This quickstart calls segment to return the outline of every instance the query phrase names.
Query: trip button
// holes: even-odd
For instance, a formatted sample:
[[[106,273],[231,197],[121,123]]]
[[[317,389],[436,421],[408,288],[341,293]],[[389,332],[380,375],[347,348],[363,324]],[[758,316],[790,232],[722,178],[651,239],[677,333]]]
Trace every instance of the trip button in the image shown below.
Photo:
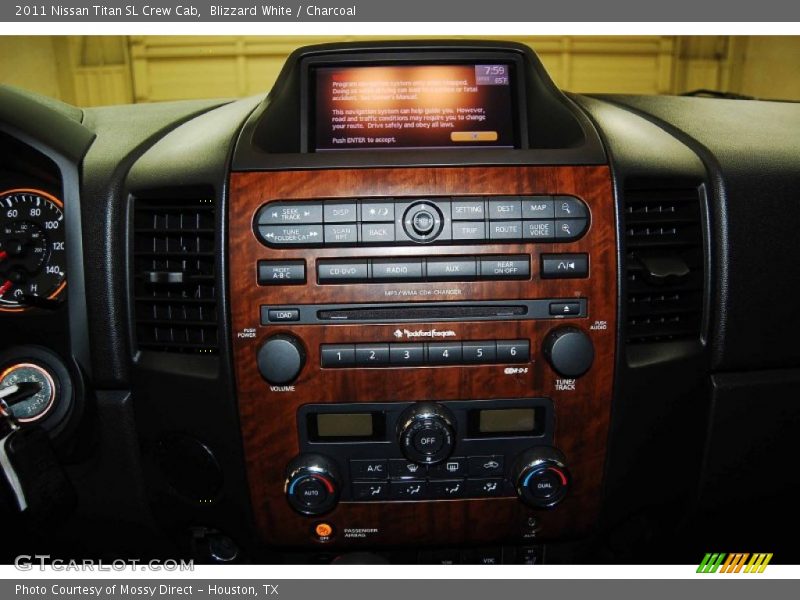
[[[439,480],[430,482],[428,488],[430,497],[434,499],[443,499],[460,498],[465,495],[465,481],[460,479],[458,480]]]
[[[258,270],[258,285],[276,285],[299,284],[305,283],[306,277],[304,260],[289,261],[269,261],[263,260],[257,262]]]
[[[387,464],[387,460],[383,459],[355,459],[350,461],[350,471],[352,479],[385,479],[388,477]]]
[[[462,358],[462,348],[461,343],[456,342],[454,343],[428,343],[428,363],[436,365],[447,364],[456,364],[461,362]]]
[[[525,219],[553,219],[555,215],[554,212],[554,204],[551,196],[531,196],[522,198],[522,217]]]
[[[389,459],[389,474],[392,479],[400,478],[420,478],[425,476],[427,468],[426,466],[404,459]]]
[[[352,495],[354,500],[361,500],[365,501],[374,500],[382,500],[388,498],[388,483],[384,481],[367,481],[363,482],[355,481],[352,484]]]
[[[357,344],[355,350],[356,365],[361,366],[385,365],[389,363],[389,344]]]
[[[258,229],[261,240],[270,245],[277,246],[309,245],[323,244],[323,225],[260,225]]]
[[[520,256],[507,256],[481,259],[480,264],[480,276],[483,278],[500,279],[526,279],[530,277],[530,263],[527,254]]]
[[[490,456],[473,456],[468,458],[468,467],[470,477],[502,477],[504,465],[504,457],[501,455],[492,455]]]
[[[285,202],[273,202],[261,208],[258,214],[258,225],[290,225],[313,224],[322,222],[322,205],[315,203]]]
[[[464,221],[475,220],[479,221],[485,219],[485,205],[483,199],[464,200],[453,198],[451,206],[451,216],[454,221]]]
[[[413,261],[403,260],[372,260],[372,279],[382,281],[422,281],[422,260]]]
[[[562,219],[587,218],[588,214],[586,205],[580,199],[570,196],[554,196],[555,214],[555,218]]]
[[[496,360],[496,345],[494,341],[488,342],[462,342],[462,354],[464,363],[474,363],[479,364],[484,363],[494,363]]]
[[[413,481],[394,481],[390,482],[390,495],[392,499],[401,500],[420,500],[427,497],[427,482],[419,480]]]
[[[530,344],[529,340],[499,340],[496,342],[497,356],[497,361],[501,363],[521,363],[528,362],[530,358]]]
[[[501,197],[498,199],[489,199],[489,218],[493,220],[509,220],[520,219],[522,215],[521,206],[521,200],[517,197]]]
[[[553,279],[558,278],[584,278],[588,276],[589,267],[588,264],[588,254],[541,254],[541,277]]]
[[[319,283],[350,283],[358,281],[364,281],[368,279],[368,264],[366,260],[338,260],[334,261],[319,261],[317,265]]]
[[[380,243],[395,242],[395,225],[392,223],[363,223],[361,231],[362,235],[360,240],[364,243]]]
[[[427,276],[429,280],[463,280],[473,278],[477,275],[476,262],[474,258],[465,259],[459,258],[455,259],[427,259]]]
[[[485,232],[486,230],[484,221],[453,221],[452,226],[452,240],[485,240],[486,236]]]
[[[445,461],[428,467],[428,473],[431,478],[446,478],[465,477],[467,474],[467,461],[465,457],[450,457]]]

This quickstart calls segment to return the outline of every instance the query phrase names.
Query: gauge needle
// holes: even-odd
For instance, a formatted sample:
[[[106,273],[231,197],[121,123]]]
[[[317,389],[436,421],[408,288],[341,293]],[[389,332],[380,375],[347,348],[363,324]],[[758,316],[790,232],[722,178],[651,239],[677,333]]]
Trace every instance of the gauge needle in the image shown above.
[[[0,297],[2,297],[13,285],[13,284],[10,280],[6,280],[0,287]]]

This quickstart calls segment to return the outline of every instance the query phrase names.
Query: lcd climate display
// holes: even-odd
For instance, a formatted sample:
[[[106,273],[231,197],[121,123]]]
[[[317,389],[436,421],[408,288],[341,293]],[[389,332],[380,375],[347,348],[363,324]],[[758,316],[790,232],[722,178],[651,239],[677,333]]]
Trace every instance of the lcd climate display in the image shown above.
[[[479,64],[433,65],[413,65],[350,67],[319,67],[314,70],[315,102],[311,138],[316,151],[333,151],[375,149],[490,148],[515,148],[515,128],[512,71],[510,64]]]

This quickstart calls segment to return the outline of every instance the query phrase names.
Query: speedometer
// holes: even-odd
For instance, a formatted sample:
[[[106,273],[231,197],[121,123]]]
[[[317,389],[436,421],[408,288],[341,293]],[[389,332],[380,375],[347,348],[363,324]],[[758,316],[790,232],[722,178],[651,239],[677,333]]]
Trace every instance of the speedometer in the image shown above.
[[[57,198],[43,191],[32,189],[14,189],[0,193],[0,311],[20,311],[33,306],[44,306],[56,301],[66,285],[66,258],[63,203]]]

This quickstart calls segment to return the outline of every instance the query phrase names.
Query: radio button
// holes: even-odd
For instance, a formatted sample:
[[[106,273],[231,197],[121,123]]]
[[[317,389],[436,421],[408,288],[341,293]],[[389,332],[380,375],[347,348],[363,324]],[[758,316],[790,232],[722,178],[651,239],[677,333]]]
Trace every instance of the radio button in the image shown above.
[[[524,239],[527,239],[543,241],[549,241],[555,239],[554,226],[554,222],[551,220],[532,220],[530,221],[524,221],[523,224],[524,232],[523,230]],[[326,233],[326,240],[328,239]]]
[[[299,284],[305,283],[306,276],[304,260],[286,261],[267,261],[263,260],[257,262],[258,272],[258,285],[276,285]]]
[[[427,498],[428,492],[427,481],[394,481],[390,482],[390,495],[392,499],[401,500],[419,500]]]
[[[462,348],[463,362],[480,364],[492,363],[496,362],[496,344],[491,340],[486,342],[462,342]]]
[[[480,276],[483,278],[500,279],[526,279],[530,277],[530,262],[527,255],[515,256],[496,257],[492,259],[486,258],[482,258],[480,262]]]
[[[466,484],[464,480],[460,479],[461,480],[445,480],[431,481],[429,484],[429,494],[432,499],[441,499],[460,498],[464,496]]]
[[[405,478],[417,478],[424,477],[428,468],[427,466],[406,460],[407,459],[389,459],[389,475],[392,479]]]
[[[431,478],[444,478],[465,477],[467,474],[467,459],[464,457],[451,457],[443,462],[429,467],[428,471]]]
[[[505,481],[500,478],[493,478],[489,479],[470,479],[466,480],[466,495],[472,497],[499,497],[508,495],[506,488]]]
[[[501,197],[498,199],[489,199],[489,218],[493,220],[512,220],[522,218],[521,203],[519,197]]]
[[[524,238],[523,237],[522,221],[492,221],[489,225],[489,237],[492,239],[515,240]]]
[[[325,225],[324,228],[325,243],[329,245],[334,244],[343,244],[358,243],[358,224],[343,224],[339,225],[335,224],[333,225]]]
[[[469,472],[470,477],[502,477],[504,469],[504,457],[501,455],[492,455],[490,456],[473,456],[468,458]]]
[[[383,459],[374,459],[360,460],[350,460],[350,474],[353,479],[385,479],[388,477],[387,464],[387,460]]]
[[[414,365],[419,365],[424,363],[424,344],[412,344],[390,344],[390,364],[399,366]]]
[[[584,278],[588,276],[589,267],[588,262],[588,254],[541,254],[541,277],[546,279],[553,278]]]
[[[395,218],[395,212],[394,203],[362,203],[361,210],[361,221],[365,223],[372,222],[393,222]]]
[[[389,364],[389,344],[357,344],[355,350],[356,366],[374,366]]]
[[[420,281],[423,279],[422,274],[422,260],[413,261],[403,260],[372,260],[372,279],[384,281]]]
[[[392,223],[363,223],[361,231],[361,241],[364,243],[386,243],[395,241],[395,225]]]
[[[448,364],[457,364],[462,362],[462,345],[458,342],[447,342],[445,343],[428,343],[428,363],[433,365]]]
[[[554,196],[555,214],[555,218],[562,219],[587,218],[588,214],[586,205],[579,199],[572,196]]]
[[[499,340],[496,342],[497,354],[497,362],[502,363],[522,363],[530,361],[530,344],[529,340]]]
[[[360,500],[364,501],[373,500],[383,500],[388,498],[389,492],[388,483],[384,481],[372,481],[362,482],[354,481],[352,484],[352,495],[354,500]]]
[[[357,221],[357,203],[323,203],[323,214],[325,223],[353,223]]]
[[[522,217],[525,219],[553,219],[555,215],[554,210],[554,204],[553,199],[549,196],[530,196],[522,198]]]
[[[309,245],[318,245],[323,243],[323,225],[260,225],[258,229],[259,235],[262,241],[269,245],[276,246]]]
[[[317,266],[319,283],[348,283],[360,281],[364,281],[368,279],[368,264],[366,260],[342,260],[338,261],[318,261]]]
[[[429,280],[463,280],[476,277],[477,273],[476,262],[474,258],[465,259],[460,258],[456,259],[427,259],[427,276]]]
[[[451,207],[451,216],[454,221],[475,220],[483,220],[485,217],[485,204],[483,199],[461,200],[453,197]]]
[[[351,344],[349,345],[323,345],[320,352],[321,364],[322,368],[339,367],[351,367],[355,365],[355,346]]]
[[[588,220],[584,218],[582,219],[565,219],[555,221],[555,237],[559,240],[573,240],[582,236],[585,232],[588,226]]]
[[[453,240],[486,240],[485,229],[485,223],[482,221],[454,221],[452,224],[452,236]]]
[[[297,225],[322,223],[322,205],[317,203],[283,202],[273,202],[261,208],[258,213],[257,221],[259,225]]]

